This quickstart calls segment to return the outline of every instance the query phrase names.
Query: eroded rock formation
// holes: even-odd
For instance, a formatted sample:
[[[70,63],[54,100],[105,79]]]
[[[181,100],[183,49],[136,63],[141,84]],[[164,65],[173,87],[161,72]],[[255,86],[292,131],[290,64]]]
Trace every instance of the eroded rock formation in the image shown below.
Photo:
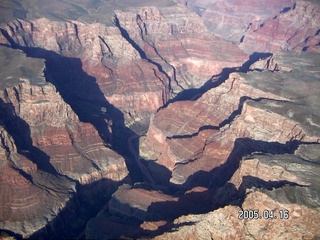
[[[320,235],[317,226],[318,222],[310,219],[319,218],[319,185],[316,175],[319,170],[317,165],[319,150],[319,127],[315,123],[319,117],[314,93],[305,94],[317,88],[317,54],[279,53],[250,67],[259,71],[231,74],[227,80],[217,87],[211,89],[193,101],[175,102],[160,110],[151,119],[148,133],[142,139],[140,146],[140,155],[148,160],[147,165],[155,179],[161,184],[166,184],[170,181],[176,187],[191,190],[177,191],[173,199],[142,187],[130,188],[123,185],[114,195],[108,207],[89,223],[87,237],[124,237],[135,238],[141,235],[148,239],[202,239],[206,238],[229,239],[236,237],[243,239],[250,237],[259,238],[265,236],[279,238],[289,238],[294,236],[300,238],[312,238]],[[239,210],[258,210],[262,219],[239,219]],[[105,231],[103,225],[94,227],[98,222],[119,229],[115,232]],[[271,212],[278,218],[271,220],[263,215]],[[201,213],[202,210],[209,213],[172,218],[190,213]],[[165,206],[166,212],[156,212],[157,206]],[[284,210],[290,215],[287,220],[283,219]],[[204,209],[197,208],[198,197]],[[262,230],[266,228],[273,228],[272,232]],[[146,217],[158,213],[152,218]],[[301,85],[297,91],[296,84]],[[303,103],[300,108],[297,102]],[[122,228],[131,230],[123,231]]]
[[[242,205],[243,209],[256,209],[261,213],[266,209],[276,209],[278,219],[239,220],[237,217],[241,208],[236,206],[228,206],[206,214],[183,216],[174,221],[174,224],[178,226],[169,232],[154,238],[155,239],[232,239],[236,238],[240,239],[253,238],[283,239],[290,238],[304,238],[311,239],[320,235],[317,227],[319,223],[319,211],[304,207],[297,204],[282,204],[262,193],[255,192],[247,195],[245,200]],[[291,214],[290,221],[280,219],[279,210],[286,210]]]
[[[66,238],[112,239],[117,238],[152,239],[227,239],[272,238],[276,239],[299,238],[312,239],[320,236],[318,228],[320,216],[319,147],[320,138],[319,87],[319,3],[289,0],[252,2],[248,1],[147,1],[139,0],[134,2],[124,1],[62,3],[58,6],[54,1],[49,1],[54,12],[48,13],[41,5],[37,10],[26,1],[20,4],[4,2],[5,9],[13,9],[12,16],[4,15],[2,21],[18,14],[21,18],[1,23],[0,50],[0,231],[10,235],[43,239]],[[246,215],[241,220],[240,211],[259,210],[258,220]]]
[[[221,0],[211,1],[192,0],[183,2],[187,2],[187,7],[201,16],[209,30],[227,40],[239,43],[249,27],[252,25],[258,26],[265,20],[269,18],[273,18],[281,12],[286,11],[294,5],[295,1],[287,0],[276,1],[274,0],[270,1],[262,0],[257,4],[253,3],[249,0],[243,1],[229,0],[225,1]]]
[[[259,52],[274,52],[280,50],[306,51],[315,52],[319,52],[319,39],[320,41],[319,32],[320,25],[319,10],[319,5],[308,1],[297,1],[292,8],[289,9],[285,12],[281,13],[273,18],[268,19],[262,22],[259,26],[251,25],[245,35],[240,46],[246,53]]]
[[[18,76],[11,75],[11,69],[2,72],[2,87],[0,91],[1,125],[1,217],[1,227],[26,236],[43,227],[57,215],[66,205],[75,192],[76,181],[82,184],[87,184],[104,179],[116,182],[123,180],[128,173],[124,159],[118,154],[106,146],[96,130],[91,124],[80,122],[77,116],[71,108],[61,97],[52,84],[46,82],[43,76],[44,60],[33,60],[33,64],[28,67],[24,66],[22,73],[14,73]],[[22,64],[29,60],[22,54],[14,50],[2,49],[2,53],[15,55],[11,60]],[[27,75],[34,70],[37,75]]]
[[[229,189],[235,187],[238,192],[235,199],[239,197],[243,199],[242,203],[232,206],[229,205],[206,214],[184,216],[179,218],[174,221],[174,231],[157,236],[155,239],[205,239],[209,238],[220,239],[270,238],[270,239],[303,238],[311,239],[319,237],[319,231],[317,227],[319,216],[319,203],[318,180],[315,176],[320,166],[312,162],[312,158],[307,157],[303,158],[295,156],[300,151],[298,150],[293,154],[266,156],[256,155],[242,161],[239,167],[227,184],[221,188],[221,193],[215,197],[233,192]],[[258,211],[259,215],[258,219],[248,219],[250,218],[239,219],[240,212],[254,210]],[[318,144],[302,145],[298,149],[308,149],[310,156],[319,154]],[[286,218],[284,215],[284,210],[289,214]]]
[[[57,22],[46,19],[40,19],[32,21],[18,20],[11,22],[4,27],[1,42],[31,48],[40,48],[67,56],[80,58],[83,70],[95,78],[101,92],[101,96],[92,90],[88,92],[88,83],[77,79],[73,80],[74,87],[77,88],[76,96],[82,99],[93,101],[107,100],[116,107],[123,111],[128,126],[138,122],[146,125],[150,114],[166,103],[169,99],[185,89],[201,87],[211,76],[220,73],[223,68],[239,67],[249,58],[238,47],[210,33],[197,15],[192,13],[183,7],[176,6],[163,8],[147,7],[124,12],[116,11],[114,17],[114,26],[107,26],[99,23],[85,24],[75,21],[69,23]]]
[[[254,146],[254,140],[261,141],[267,139],[272,149],[272,142],[285,144],[290,141],[297,140],[297,141],[318,142],[320,137],[312,131],[308,133],[306,129],[311,128],[310,124],[304,128],[299,119],[289,115],[283,115],[279,109],[285,108],[298,98],[296,94],[303,95],[303,91],[295,93],[292,87],[298,79],[287,79],[287,86],[283,85],[285,94],[273,93],[266,80],[270,72],[259,74],[264,83],[258,83],[254,77],[254,73],[244,74],[230,74],[229,78],[218,87],[208,91],[195,101],[179,102],[171,104],[166,108],[157,112],[151,120],[149,129],[145,138],[142,138],[140,149],[141,156],[150,160],[155,160],[172,172],[171,182],[182,185],[192,175],[202,170],[207,172],[225,163],[233,150],[236,139],[243,138],[251,139]],[[291,75],[286,71],[280,72],[277,76],[273,76],[273,81],[283,75]],[[204,176],[199,176],[203,181],[210,185],[210,179],[204,180]],[[199,184],[200,179],[196,179],[193,184]],[[295,115],[300,113],[291,113]],[[209,174],[210,178],[214,176]]]

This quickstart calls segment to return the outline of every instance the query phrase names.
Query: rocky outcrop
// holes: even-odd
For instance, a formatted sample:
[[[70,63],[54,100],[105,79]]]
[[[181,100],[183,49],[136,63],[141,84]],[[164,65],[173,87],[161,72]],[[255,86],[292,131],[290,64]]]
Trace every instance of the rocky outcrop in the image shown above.
[[[88,223],[86,237],[91,238],[116,238],[123,237],[147,239],[230,239],[262,238],[266,235],[268,239],[304,238],[312,239],[320,235],[317,226],[318,220],[313,221],[312,219],[319,219],[319,208],[320,204],[319,191],[320,182],[317,176],[319,169],[318,164],[311,161],[319,152],[319,144],[301,145],[293,154],[272,154],[268,155],[254,154],[242,160],[238,168],[228,182],[221,187],[210,191],[204,188],[196,188],[174,198],[164,194],[138,186],[131,188],[125,185],[119,188],[111,200],[108,206]],[[243,211],[254,211],[259,214],[256,219],[248,214],[240,215]],[[203,214],[189,214],[200,210],[195,210],[201,205],[206,208]],[[172,220],[175,215],[180,217]]]
[[[206,214],[184,216],[175,220],[174,223],[177,227],[173,228],[171,232],[166,233],[152,239],[235,239],[251,239],[249,238],[261,239],[265,238],[270,239],[305,238],[309,239],[316,238],[320,235],[317,225],[319,224],[319,212],[297,204],[285,204],[275,201],[264,193],[255,192],[247,195],[245,200],[241,207],[233,206],[228,206]],[[259,219],[255,220],[251,219],[242,220],[238,219],[239,211],[246,210],[253,209],[258,210],[261,215],[265,211],[274,210],[278,219]],[[280,218],[280,211],[289,211],[289,220]]]
[[[0,167],[0,184],[1,188],[0,195],[0,228],[9,230],[25,237],[34,232],[34,230],[39,229],[45,226],[49,220],[53,219],[65,206],[74,193],[75,189],[75,183],[71,182],[65,178],[60,176],[55,176],[39,170],[36,164],[26,157],[26,153],[19,153],[14,141],[5,128],[0,126],[0,140],[1,138],[0,151],[1,158]]]
[[[294,1],[290,0],[276,1],[260,1],[258,5],[250,1],[222,1],[218,0],[213,2],[203,1],[181,1],[187,7],[201,16],[209,30],[215,34],[227,40],[237,43],[246,53],[250,54],[256,52],[275,52],[281,50],[307,51],[314,52],[319,52],[319,36],[318,32],[319,28],[319,7],[317,3],[310,1]]]
[[[237,46],[211,34],[206,28],[199,17],[183,7],[174,6],[160,8],[150,7],[129,9],[130,11],[116,11],[114,17],[114,26],[108,26],[97,23],[87,24],[75,21],[65,23],[51,21],[43,18],[31,21],[21,20],[14,21],[3,27],[1,42],[24,48],[40,48],[67,56],[80,58],[83,70],[89,75],[94,77],[102,94],[88,89],[88,80],[76,78],[70,81],[77,90],[76,97],[92,101],[107,101],[123,111],[127,126],[140,121],[145,127],[148,121],[150,114],[162,106],[170,99],[185,89],[201,87],[211,76],[220,73],[223,68],[239,67],[249,58]]]
[[[50,14],[44,8],[46,0],[36,8],[30,5],[25,13],[19,11],[29,3],[13,3],[15,13],[25,17],[1,24],[0,43],[5,44],[0,49],[0,104],[0,228],[19,237],[55,239],[70,238],[198,239],[301,238],[311,239],[319,237],[318,225],[320,200],[319,161],[320,126],[319,103],[319,54],[309,52],[317,52],[319,47],[318,4],[310,1],[237,1],[231,0],[149,1],[147,7],[145,0],[129,1],[89,1],[73,3],[50,1]],[[240,219],[241,210],[258,210],[261,217]],[[4,12],[9,3],[5,2],[0,12]],[[278,50],[292,50],[300,52],[282,52]]]
[[[183,7],[176,7],[174,8],[143,8],[129,12],[116,12],[119,23],[122,27],[126,29],[129,35],[144,51],[147,57],[158,63],[160,63],[163,69],[169,76],[171,91],[178,94],[182,89],[199,88],[212,76],[221,72],[224,67],[240,67],[246,60],[246,56],[235,46],[210,33],[197,15],[191,13]]]
[[[212,88],[195,101],[184,101],[171,104],[166,108],[157,112],[152,119],[146,137],[141,138],[140,155],[146,159],[152,160],[165,167],[172,172],[171,182],[177,184],[190,184],[189,180],[197,185],[201,182],[207,186],[213,183],[213,174],[209,172],[219,166],[221,167],[233,158],[236,139],[253,139],[251,149],[246,151],[271,151],[266,148],[277,148],[277,146],[272,147],[272,143],[286,143],[293,140],[311,142],[319,142],[319,129],[310,130],[311,124],[304,124],[303,116],[297,112],[305,110],[295,108],[296,113],[292,113],[296,117],[284,114],[281,109],[290,109],[294,101],[305,94],[305,91],[295,92],[293,87],[298,80],[287,71],[280,71],[278,76],[273,75],[273,79],[286,75],[291,75],[281,95],[269,87],[266,79],[271,72],[267,72],[259,74],[263,83],[259,84],[254,72],[246,74],[230,74],[229,78],[217,88]],[[258,147],[260,141],[266,141],[266,147]],[[284,64],[283,69],[294,68]],[[201,170],[207,173],[200,174]],[[280,54],[279,59],[284,56]],[[309,64],[314,61],[310,59]],[[311,106],[315,104],[309,102]]]
[[[293,7],[287,11],[279,14],[273,18],[268,19],[264,21],[259,25],[251,25],[245,35],[240,46],[246,53],[259,52],[274,52],[280,50],[307,51],[314,52],[320,52],[319,43],[320,38],[319,35],[320,22],[319,15],[320,10],[319,5],[308,1],[297,1]]]
[[[86,238],[95,238],[99,239],[108,238],[114,239],[123,238],[140,238],[152,234],[157,234],[169,228],[173,219],[179,216],[191,213],[198,213],[208,211],[211,207],[211,195],[207,188],[195,188],[183,194],[174,196],[162,192],[165,188],[157,187],[150,185],[136,183],[135,186],[123,185],[114,193],[110,201],[100,213],[94,218],[89,221],[87,226],[86,233]]]
[[[29,70],[26,65],[20,76],[11,75],[11,69],[2,72],[2,86],[0,91],[1,125],[1,175],[1,198],[0,227],[12,231],[25,237],[46,226],[46,224],[57,216],[75,193],[76,181],[84,185],[103,179],[107,179],[116,183],[124,179],[128,173],[124,159],[118,154],[106,146],[95,128],[89,123],[80,122],[77,116],[71,108],[61,97],[52,84],[46,82],[41,71],[34,75],[28,75],[36,69],[40,70],[44,69],[43,60],[34,61],[35,65],[31,65]],[[13,50],[11,50],[16,57],[12,59],[16,64],[27,61],[26,56]]]
[[[320,215],[319,210],[320,203],[319,192],[320,181],[317,177],[319,166],[311,161],[314,155],[319,154],[319,144],[311,144],[306,145],[301,145],[297,151],[293,154],[269,155],[254,155],[242,161],[230,180],[218,191],[218,195],[211,195],[215,202],[218,197],[226,197],[233,201],[232,203],[210,212],[206,214],[182,216],[173,221],[173,226],[170,230],[163,234],[157,235],[154,239],[232,239],[237,238],[242,239],[253,238],[257,239],[264,238],[272,239],[303,238],[311,239],[319,237],[319,231],[317,227],[318,221]],[[246,214],[255,211],[259,214],[256,218]],[[296,154],[300,154],[299,158]]]
[[[80,122],[78,118],[69,105],[65,103],[53,85],[46,83],[42,85],[33,85],[26,82],[21,82],[15,86],[3,89],[0,94],[2,101],[2,114],[3,120],[9,128],[14,126],[18,129],[12,130],[17,135],[24,135],[26,139],[19,139],[22,148],[29,150],[34,146],[47,154],[50,163],[56,171],[62,174],[70,177],[83,183],[90,183],[91,181],[98,180],[104,175],[113,180],[118,181],[124,178],[127,174],[127,170],[125,164],[124,159],[113,151],[105,146],[97,131],[91,124]]]
[[[164,211],[158,208],[153,208],[153,205],[160,204],[164,205],[168,202],[177,202],[178,199],[160,192],[137,186],[135,188],[128,185],[122,185],[113,195],[107,206],[94,218],[89,221],[86,230],[86,238],[95,238],[100,239],[104,238],[111,239],[117,239],[123,237],[135,238],[142,235],[144,231],[140,226],[143,221],[152,220],[154,221],[163,219],[163,225],[167,222],[164,220],[175,213],[171,211]]]
[[[229,41],[232,41],[236,43],[240,43],[247,30],[251,25],[258,26],[265,20],[276,16],[281,12],[286,11],[294,5],[295,1],[291,0],[287,0],[275,1],[276,0],[268,1],[264,0],[259,2],[259,5],[250,0],[243,1],[229,0],[225,1],[221,0],[211,1],[192,0],[190,1],[180,1],[184,5],[201,16],[208,29],[216,35],[221,37]]]

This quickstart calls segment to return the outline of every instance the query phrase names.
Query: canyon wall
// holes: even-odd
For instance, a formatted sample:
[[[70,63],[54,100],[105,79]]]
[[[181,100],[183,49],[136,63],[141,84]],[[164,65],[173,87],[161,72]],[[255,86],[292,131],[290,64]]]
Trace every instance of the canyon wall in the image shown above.
[[[50,1],[49,6],[54,10],[49,12],[40,4],[38,10],[28,0],[21,3],[6,1],[0,12],[8,10],[0,22],[0,230],[18,238],[53,239],[59,238],[116,239],[122,238],[143,239],[234,239],[265,238],[284,239],[290,238],[313,239],[320,237],[318,228],[320,203],[319,160],[320,127],[319,4],[314,1],[235,1],[231,0],[151,1],[140,0],[132,2],[124,1],[87,1],[75,3]],[[258,212],[259,216],[239,215],[244,211]]]
[[[13,21],[4,26],[0,42],[28,48],[39,48],[55,52],[67,57],[75,57],[80,59],[83,70],[89,75],[93,77],[99,88],[100,94],[91,89],[88,82],[76,78],[71,81],[77,91],[70,93],[81,99],[92,101],[107,101],[122,111],[128,126],[138,122],[146,126],[150,114],[165,104],[174,96],[186,89],[202,87],[213,75],[219,74],[223,68],[239,67],[249,58],[238,47],[210,33],[197,15],[192,13],[183,7],[173,7],[159,8],[152,7],[136,8],[129,12],[115,11],[113,22],[113,26],[107,26],[100,23],[85,24],[80,22],[74,21],[67,23],[53,21],[46,19],[38,19],[31,22],[24,20]]]
[[[106,179],[116,182],[123,180],[128,173],[124,159],[108,147],[100,137],[97,130],[89,123],[80,122],[78,117],[71,108],[61,97],[52,84],[46,82],[43,76],[44,61],[40,59],[29,65],[25,64],[21,72],[17,71],[12,76],[10,68],[2,72],[2,84],[0,92],[1,124],[1,197],[2,201],[1,212],[1,227],[26,236],[43,227],[58,215],[60,211],[66,207],[67,203],[76,194],[76,182],[82,185],[86,185],[95,181]],[[24,54],[1,47],[2,53],[14,55],[10,61],[22,64],[29,61]],[[34,70],[35,76],[27,75]]]

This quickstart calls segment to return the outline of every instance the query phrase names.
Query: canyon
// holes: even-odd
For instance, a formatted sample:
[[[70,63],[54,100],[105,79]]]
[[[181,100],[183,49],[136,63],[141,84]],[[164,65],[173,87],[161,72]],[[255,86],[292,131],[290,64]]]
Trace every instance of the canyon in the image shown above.
[[[228,0],[154,1],[79,1],[75,3],[48,1],[51,11],[42,3],[8,1],[2,2],[0,27],[0,237],[40,239],[316,239],[320,237],[320,184],[319,180],[320,132],[320,33],[320,5],[315,1],[290,0],[253,2]],[[240,212],[259,212],[258,218],[247,216],[241,219]]]

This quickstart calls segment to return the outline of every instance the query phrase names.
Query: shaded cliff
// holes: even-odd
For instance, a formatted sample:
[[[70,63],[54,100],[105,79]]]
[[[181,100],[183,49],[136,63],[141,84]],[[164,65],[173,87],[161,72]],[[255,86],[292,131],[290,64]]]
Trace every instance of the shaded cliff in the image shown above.
[[[54,11],[48,12],[42,5],[37,9],[28,1],[8,5],[1,23],[0,47],[0,229],[14,236],[41,239],[80,238],[94,239],[117,238],[152,239],[195,239],[269,238],[318,238],[319,230],[319,150],[320,135],[319,90],[319,5],[313,2],[284,0],[253,3],[249,1],[136,1],[124,1],[84,1],[76,3],[49,1]],[[239,220],[241,210],[258,209],[261,217],[253,220],[249,215]],[[266,219],[265,211],[278,219]]]

